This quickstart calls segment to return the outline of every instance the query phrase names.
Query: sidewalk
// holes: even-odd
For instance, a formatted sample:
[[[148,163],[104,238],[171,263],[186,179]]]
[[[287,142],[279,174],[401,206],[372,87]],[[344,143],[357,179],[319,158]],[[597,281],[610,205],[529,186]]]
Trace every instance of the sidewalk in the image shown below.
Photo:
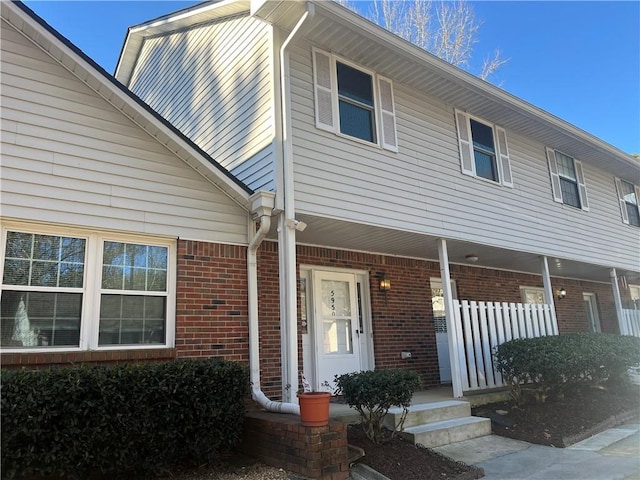
[[[559,448],[530,444],[525,442],[492,435],[435,448],[434,450],[459,461],[484,468],[486,480],[640,480],[640,424],[628,424],[607,430],[567,448]]]

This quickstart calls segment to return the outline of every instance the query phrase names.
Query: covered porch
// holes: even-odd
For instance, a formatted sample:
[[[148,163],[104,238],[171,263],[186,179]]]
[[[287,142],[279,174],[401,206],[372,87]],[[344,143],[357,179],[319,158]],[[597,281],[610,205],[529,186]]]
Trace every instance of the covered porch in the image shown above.
[[[640,273],[617,265],[600,265],[502,246],[485,245],[462,239],[444,239],[418,232],[411,232],[307,215],[298,215],[297,219],[306,223],[309,228],[296,233],[296,244],[316,246],[320,249],[330,249],[420,260],[433,263],[440,271],[436,273],[441,284],[444,315],[440,324],[433,313],[437,333],[445,333],[448,360],[439,355],[438,362],[448,361],[451,374],[451,398],[459,398],[474,393],[502,387],[503,383],[493,368],[491,353],[495,345],[514,338],[554,335],[562,332],[587,330],[615,332],[629,334],[636,324],[640,325],[636,313],[621,308],[628,293],[627,284],[640,283]],[[479,277],[475,285],[469,279],[458,301],[456,297],[456,274],[451,274],[452,267],[456,271],[469,268],[494,272],[501,280],[490,285]],[[394,288],[406,288],[406,278],[402,282],[385,272],[384,266],[377,265],[369,268],[369,286],[373,295],[383,277],[392,285],[387,298],[392,298]],[[523,298],[514,298],[514,292],[525,278],[536,278],[541,301],[531,304]],[[410,280],[424,283],[421,295],[429,295],[428,277]],[[509,301],[504,301],[500,290],[510,288]],[[388,292],[383,292],[385,304]],[[372,308],[375,319],[375,300]]]

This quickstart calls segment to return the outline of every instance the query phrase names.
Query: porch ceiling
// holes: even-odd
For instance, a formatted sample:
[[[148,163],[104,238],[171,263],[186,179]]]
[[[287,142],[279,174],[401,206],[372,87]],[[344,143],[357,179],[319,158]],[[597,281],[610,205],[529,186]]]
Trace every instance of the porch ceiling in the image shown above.
[[[308,227],[305,231],[296,233],[297,243],[325,247],[416,258],[438,261],[437,237],[376,226],[360,224],[316,216],[298,214],[296,218],[307,223]],[[540,253],[519,251],[453,239],[446,239],[450,263],[469,265],[541,275]],[[610,283],[609,271],[611,267],[591,264],[547,255],[549,268],[551,276]],[[640,283],[640,272],[617,268],[618,276],[624,275],[629,283]],[[470,263],[465,257],[471,254],[478,256],[478,262]],[[273,227],[271,234],[272,239],[278,235]]]

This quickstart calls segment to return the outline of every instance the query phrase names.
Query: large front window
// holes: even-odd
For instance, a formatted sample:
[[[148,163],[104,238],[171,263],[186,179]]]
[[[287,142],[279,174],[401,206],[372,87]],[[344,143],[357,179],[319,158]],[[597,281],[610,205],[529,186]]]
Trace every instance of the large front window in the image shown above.
[[[15,230],[3,230],[4,256],[2,263],[1,324],[0,345],[5,349],[63,348],[70,349],[90,349],[106,346],[169,345],[172,339],[168,334],[174,318],[170,315],[169,302],[173,299],[170,279],[173,245],[162,242],[147,243],[130,238],[123,240],[105,237],[100,234],[57,234],[49,232]]]

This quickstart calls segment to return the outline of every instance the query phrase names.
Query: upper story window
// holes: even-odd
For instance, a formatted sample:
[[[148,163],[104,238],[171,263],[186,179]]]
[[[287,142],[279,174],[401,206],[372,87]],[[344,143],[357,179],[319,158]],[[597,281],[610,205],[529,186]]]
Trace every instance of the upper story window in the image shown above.
[[[586,185],[582,166],[581,162],[565,154],[550,148],[546,148],[548,162],[554,201],[568,205],[587,211],[589,210]]]
[[[636,226],[640,226],[640,208],[639,204],[640,194],[640,188],[633,184],[622,179],[616,178],[615,181],[619,199],[622,218],[624,223]]]
[[[316,127],[377,145],[389,150],[398,151],[397,142],[393,93],[391,81],[339,58],[330,53],[315,49],[313,53]]]
[[[50,349],[82,350],[117,346],[118,348],[172,346],[175,302],[172,262],[175,254],[173,244],[130,237],[116,237],[70,230],[61,233],[50,229],[3,229],[2,283],[1,288],[0,345],[5,349],[19,350]]]
[[[512,176],[505,129],[471,116],[464,112],[456,110],[456,120],[459,144],[461,167],[462,173],[486,179],[509,187],[513,186]]]

